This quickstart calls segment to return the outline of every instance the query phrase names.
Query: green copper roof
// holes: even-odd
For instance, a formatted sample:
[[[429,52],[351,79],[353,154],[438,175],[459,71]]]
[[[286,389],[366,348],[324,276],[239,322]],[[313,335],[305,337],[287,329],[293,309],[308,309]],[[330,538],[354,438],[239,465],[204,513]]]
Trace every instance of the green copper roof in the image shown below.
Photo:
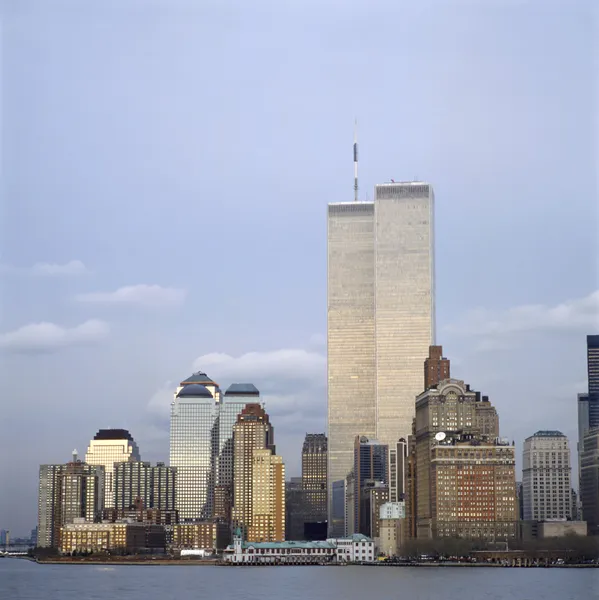
[[[294,548],[305,549],[331,549],[337,547],[333,544],[325,541],[285,541],[283,542],[244,542],[241,546],[245,549],[250,548],[261,549],[259,548],[268,549],[290,549]]]

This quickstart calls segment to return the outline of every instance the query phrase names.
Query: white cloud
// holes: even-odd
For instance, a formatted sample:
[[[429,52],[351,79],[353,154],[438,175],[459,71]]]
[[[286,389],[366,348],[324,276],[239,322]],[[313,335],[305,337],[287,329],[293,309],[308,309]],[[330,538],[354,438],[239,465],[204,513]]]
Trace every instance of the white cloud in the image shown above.
[[[446,327],[446,331],[460,335],[487,338],[481,349],[496,349],[504,346],[504,342],[498,341],[497,338],[504,339],[520,334],[529,333],[588,332],[599,328],[599,289],[583,298],[568,300],[555,306],[539,305],[524,305],[501,311],[491,311],[484,309],[477,309],[466,314],[464,318],[452,325]]]
[[[36,275],[45,276],[71,276],[82,275],[89,272],[81,260],[71,260],[70,262],[63,264],[39,263],[35,264],[32,268],[32,273]]]
[[[75,299],[81,302],[104,304],[142,306],[152,308],[157,308],[179,306],[185,301],[186,291],[182,289],[164,287],[157,285],[149,285],[142,284],[122,287],[113,292],[100,292],[79,294]]]
[[[98,320],[88,320],[80,325],[70,328],[64,327],[48,322],[33,323],[22,327],[14,331],[0,334],[0,347],[15,353],[43,353],[52,352],[69,346],[95,343],[107,337],[109,330],[108,324]]]

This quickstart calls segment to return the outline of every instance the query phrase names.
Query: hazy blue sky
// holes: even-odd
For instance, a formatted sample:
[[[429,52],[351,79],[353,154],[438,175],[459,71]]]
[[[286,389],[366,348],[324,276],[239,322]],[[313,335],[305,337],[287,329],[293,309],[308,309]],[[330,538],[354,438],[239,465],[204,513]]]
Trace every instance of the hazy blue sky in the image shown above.
[[[263,392],[289,476],[299,474],[299,449],[305,432],[326,429],[326,204],[353,198],[353,118],[359,117],[361,198],[371,198],[376,182],[417,178],[432,182],[436,191],[437,338],[453,362],[452,373],[488,395],[500,411],[502,434],[519,443],[539,428],[559,428],[576,445],[576,392],[586,390],[585,334],[599,332],[597,153],[598,11],[595,0],[266,1],[0,0],[2,119],[0,393],[0,526],[22,535],[35,526],[39,463],[66,461],[75,447],[82,455],[98,427],[126,427],[139,442],[143,460],[168,459],[168,410],[175,384],[199,367],[225,387],[233,381],[253,381]]]

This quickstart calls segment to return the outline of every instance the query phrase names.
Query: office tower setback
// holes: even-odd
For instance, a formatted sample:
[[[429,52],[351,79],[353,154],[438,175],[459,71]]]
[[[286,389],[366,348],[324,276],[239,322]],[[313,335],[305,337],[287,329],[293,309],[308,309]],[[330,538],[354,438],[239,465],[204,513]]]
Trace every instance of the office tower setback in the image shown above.
[[[567,438],[561,431],[539,431],[525,440],[523,448],[523,504],[524,520],[531,521],[541,521],[571,518],[571,483],[570,478],[571,472],[569,443]]]
[[[268,542],[283,541],[285,537],[285,468],[281,457],[274,454],[272,448],[266,449],[254,449],[252,461],[252,514],[247,539],[251,542]]]
[[[459,536],[494,541],[514,539],[516,533],[516,524],[518,517],[515,475],[515,451],[513,443],[495,436],[481,433],[477,424],[477,409],[481,403],[481,396],[462,381],[454,379],[448,379],[425,391],[417,397],[412,451],[414,455],[412,464],[414,471],[409,475],[413,480],[409,508],[412,514],[409,525],[418,538]]]
[[[154,467],[148,462],[121,462],[114,465],[114,507],[118,510],[125,510],[133,508],[141,502],[142,508],[169,511],[175,511],[175,486],[176,468],[167,466],[160,462]]]
[[[105,471],[102,465],[88,465],[78,460],[75,451],[73,460],[67,464],[47,465],[41,465],[39,473],[38,522],[38,547],[55,548],[59,546],[60,538],[60,531],[62,526],[80,519],[90,522],[100,520],[105,496],[104,491]]]
[[[590,429],[584,434],[581,456],[580,497],[582,508],[582,519],[587,522],[588,530],[589,535],[599,535],[599,427]]]
[[[356,435],[375,437],[383,443],[392,444],[401,438],[408,439],[414,412],[414,398],[422,391],[422,367],[434,338],[434,309],[433,190],[429,184],[420,182],[394,183],[376,185],[374,202],[333,203],[328,205],[328,405],[329,493],[334,482],[344,480],[352,467],[352,448]]]
[[[85,462],[90,465],[99,465],[103,466],[105,470],[104,499],[104,507],[109,508],[114,506],[114,489],[113,485],[114,471],[114,464],[118,462],[133,461],[140,461],[141,459],[139,450],[137,445],[130,433],[124,429],[100,429],[91,441],[85,457]]]
[[[216,428],[216,405],[214,395],[207,386],[197,383],[188,383],[182,382],[171,405],[170,440],[170,466],[177,469],[175,492],[175,505],[181,522],[191,522],[212,517],[214,480],[215,471],[214,458],[218,441],[218,432]],[[218,390],[212,381],[211,390]]]
[[[246,536],[252,521],[253,510],[252,505],[254,450],[271,450],[275,453],[274,440],[274,430],[270,422],[268,415],[260,404],[247,404],[239,415],[233,429],[234,460],[233,473],[233,500],[232,519],[236,526],[242,529]]]
[[[427,390],[432,387],[437,385],[442,381],[450,378],[450,362],[448,358],[443,357],[443,353],[442,346],[429,346],[429,355],[424,364],[424,390]]]

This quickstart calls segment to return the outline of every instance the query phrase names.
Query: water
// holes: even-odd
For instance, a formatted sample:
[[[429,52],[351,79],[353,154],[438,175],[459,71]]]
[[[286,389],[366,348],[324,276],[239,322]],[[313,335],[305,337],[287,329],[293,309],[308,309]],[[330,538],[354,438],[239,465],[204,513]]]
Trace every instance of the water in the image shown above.
[[[456,568],[288,567],[276,567],[146,566],[38,565],[25,560],[0,559],[0,600],[300,600],[368,600],[376,598],[392,600],[599,600],[599,569],[539,569]]]

